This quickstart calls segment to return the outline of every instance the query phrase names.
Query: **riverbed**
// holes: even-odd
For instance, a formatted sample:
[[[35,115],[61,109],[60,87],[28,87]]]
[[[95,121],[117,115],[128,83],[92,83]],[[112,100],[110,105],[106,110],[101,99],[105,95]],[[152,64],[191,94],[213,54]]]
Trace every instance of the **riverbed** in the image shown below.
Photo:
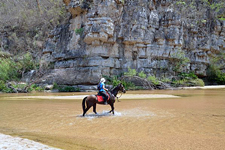
[[[103,105],[97,105],[98,116],[94,114],[91,108],[87,113],[87,117],[82,117],[82,109],[81,104],[83,96],[96,93],[42,93],[20,94],[0,94],[0,133],[28,139],[58,148],[70,150],[79,149],[92,149],[123,150],[134,150],[138,149],[147,150],[151,149],[156,150],[163,149],[176,150],[180,149],[185,150],[190,149],[211,150],[224,150],[225,144],[225,89],[207,90],[181,90],[129,91],[120,97],[120,102],[115,102],[115,115],[107,114],[111,107]]]

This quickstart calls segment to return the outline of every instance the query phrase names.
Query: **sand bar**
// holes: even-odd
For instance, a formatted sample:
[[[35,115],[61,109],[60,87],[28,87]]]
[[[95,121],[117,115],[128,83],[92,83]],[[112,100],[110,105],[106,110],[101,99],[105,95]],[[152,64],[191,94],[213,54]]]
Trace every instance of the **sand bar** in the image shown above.
[[[11,97],[7,97],[8,100],[13,100],[11,99],[16,100],[14,99],[19,100],[35,100],[39,99],[52,100],[58,100],[56,99],[65,100],[81,100],[85,97],[89,95],[74,95],[72,96],[27,96]],[[178,98],[179,96],[170,95],[164,94],[123,94],[122,97],[119,93],[118,95],[119,99],[147,99],[164,98]]]
[[[225,89],[225,85],[216,85],[214,86],[212,85],[208,86],[199,87],[201,86],[197,87],[180,87],[177,89]]]

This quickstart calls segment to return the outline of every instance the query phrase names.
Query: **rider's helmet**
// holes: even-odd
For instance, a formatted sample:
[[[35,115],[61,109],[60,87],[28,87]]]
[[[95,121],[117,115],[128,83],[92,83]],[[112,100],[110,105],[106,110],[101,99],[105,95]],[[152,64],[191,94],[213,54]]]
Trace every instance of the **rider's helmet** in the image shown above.
[[[105,78],[101,78],[100,82],[104,82],[103,83],[105,82]]]

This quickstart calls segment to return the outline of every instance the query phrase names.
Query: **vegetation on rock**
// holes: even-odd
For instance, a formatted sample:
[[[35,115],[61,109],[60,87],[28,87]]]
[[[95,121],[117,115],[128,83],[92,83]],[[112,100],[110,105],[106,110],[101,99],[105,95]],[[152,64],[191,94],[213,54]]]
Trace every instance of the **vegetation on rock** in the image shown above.
[[[209,82],[214,83],[216,82],[218,84],[223,84],[224,86],[225,82],[225,72],[224,72],[220,69],[225,69],[225,63],[224,65],[225,59],[225,54],[224,52],[220,52],[217,56],[218,57],[212,57],[211,64],[209,66],[207,74],[207,80],[208,78]]]
[[[147,75],[142,71],[137,75],[137,71],[134,69],[130,69],[129,67],[127,72],[126,72],[121,76],[115,76],[111,77],[107,76],[103,76],[106,78],[107,82],[107,84],[110,84],[114,86],[119,85],[117,84],[122,83],[124,86],[126,90],[133,90],[146,89],[142,86],[145,86],[140,79],[145,79],[144,83],[145,82],[149,82],[148,85],[147,89],[156,89],[161,89],[181,87],[188,86],[203,86],[205,85],[203,80],[198,78],[193,72],[188,73],[184,73],[184,72],[178,74],[177,79],[162,78],[160,79],[157,78],[153,75],[149,75],[147,78]],[[135,78],[139,77],[138,82],[142,84],[144,85],[140,86],[134,85],[138,83],[136,83],[132,82],[132,77]],[[129,80],[124,80],[124,77],[127,77],[125,76],[129,77]],[[168,84],[166,87],[165,84]]]
[[[39,66],[39,62],[42,54],[42,50],[44,46],[44,43],[50,32],[56,26],[64,21],[67,16],[66,9],[64,3],[60,0],[48,0],[42,1],[38,0],[34,1],[20,0],[21,1],[11,0],[12,1],[5,0],[1,0],[0,5],[0,43],[0,91],[7,92],[12,92],[7,84],[10,81],[19,81],[27,71],[28,72],[31,70],[38,70]],[[36,85],[31,84],[29,87],[29,91],[32,89],[37,89]]]

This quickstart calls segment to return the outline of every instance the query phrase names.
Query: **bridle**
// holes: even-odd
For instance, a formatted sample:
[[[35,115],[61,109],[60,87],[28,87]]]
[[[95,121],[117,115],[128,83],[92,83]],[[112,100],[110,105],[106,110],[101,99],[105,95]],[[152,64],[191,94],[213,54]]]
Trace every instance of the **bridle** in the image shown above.
[[[119,96],[116,96],[117,100],[117,102],[120,102],[119,99],[122,95],[124,91],[125,90],[123,86],[122,87],[123,89],[121,91],[121,86],[119,91],[117,92],[122,94],[118,97]]]
[[[123,86],[120,85],[120,86],[118,85],[118,86],[116,86],[116,87],[109,91],[111,92],[112,95],[114,95],[114,97],[116,97],[117,100],[117,102],[121,102],[118,100],[122,95],[123,91],[124,93],[126,92]],[[121,94],[119,97],[117,95],[120,92]],[[116,93],[113,92],[115,91],[116,88]],[[122,88],[122,89],[121,88]],[[121,92],[120,91],[121,91]],[[115,95],[116,95],[116,96]]]

